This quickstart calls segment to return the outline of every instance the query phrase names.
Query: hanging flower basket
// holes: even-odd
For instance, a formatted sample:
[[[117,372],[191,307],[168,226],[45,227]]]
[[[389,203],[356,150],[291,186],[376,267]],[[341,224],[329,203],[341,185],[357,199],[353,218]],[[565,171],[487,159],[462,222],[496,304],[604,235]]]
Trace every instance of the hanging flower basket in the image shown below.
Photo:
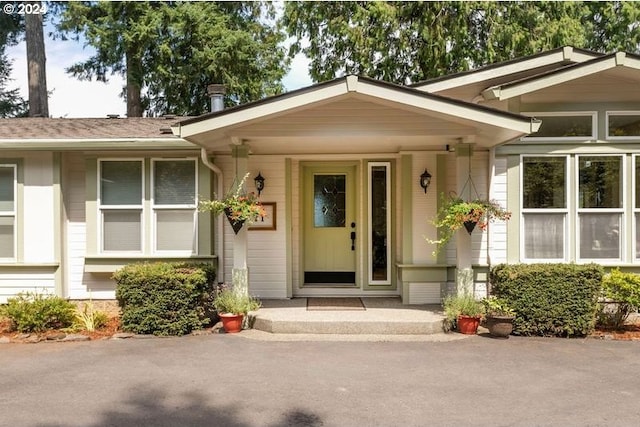
[[[489,222],[497,220],[505,221],[509,220],[511,216],[511,212],[505,210],[494,200],[489,200],[477,199],[469,202],[465,201],[458,197],[452,197],[448,198],[442,194],[442,205],[432,223],[438,228],[440,235],[438,240],[434,240],[426,239],[429,243],[438,245],[433,254],[436,255],[443,246],[452,238],[456,231],[464,227],[470,235],[477,225],[484,231],[487,227]]]
[[[242,188],[249,174],[247,173],[241,181],[231,189],[224,199],[216,200],[204,200],[200,202],[198,207],[199,211],[210,211],[217,215],[224,213],[232,227],[235,234],[239,232],[245,223],[250,224],[267,215],[260,201],[255,193],[244,194]]]
[[[230,208],[225,208],[224,211],[225,215],[227,218],[235,234],[238,234],[245,222],[245,219],[235,218],[233,212]]]

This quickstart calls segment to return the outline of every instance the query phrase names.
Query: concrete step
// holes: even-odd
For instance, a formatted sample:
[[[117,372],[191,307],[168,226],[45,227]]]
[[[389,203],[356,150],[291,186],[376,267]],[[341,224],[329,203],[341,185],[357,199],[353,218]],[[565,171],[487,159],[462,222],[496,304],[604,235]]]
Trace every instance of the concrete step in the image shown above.
[[[275,334],[325,334],[348,335],[426,335],[443,333],[442,324],[444,317],[440,306],[404,306],[398,298],[361,298],[366,310],[359,311],[307,311],[305,297],[288,300],[271,300],[263,301],[263,308],[251,314],[251,322],[254,329]]]

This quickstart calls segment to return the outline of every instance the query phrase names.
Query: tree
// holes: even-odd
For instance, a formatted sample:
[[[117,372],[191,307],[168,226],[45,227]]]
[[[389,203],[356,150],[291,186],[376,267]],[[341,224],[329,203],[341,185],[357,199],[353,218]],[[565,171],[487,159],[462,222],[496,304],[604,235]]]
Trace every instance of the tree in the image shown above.
[[[0,118],[14,117],[25,115],[27,110],[27,103],[19,94],[19,89],[9,89],[8,84],[10,80],[11,68],[11,63],[6,55],[5,51],[6,47],[18,43],[18,36],[22,29],[22,23],[18,15],[3,13],[0,16]],[[5,2],[0,2],[0,7],[4,7]]]
[[[25,32],[27,56],[29,96],[29,117],[49,117],[48,102],[48,96],[46,78],[46,62],[45,47],[43,29],[43,15],[39,13],[25,13]],[[41,1],[33,1],[28,4],[37,6],[36,10],[41,10]]]
[[[124,75],[126,80],[127,115],[131,117],[147,114],[180,114],[197,115],[208,111],[209,102],[205,87],[211,83],[224,83],[227,88],[227,106],[262,98],[283,91],[281,80],[285,73],[288,61],[280,44],[284,39],[284,34],[275,28],[274,8],[270,3],[258,2],[237,3],[231,2],[70,2],[57,28],[64,34],[82,35],[88,44],[96,49],[96,54],[84,62],[73,65],[68,71],[78,78],[106,81],[109,73]]]
[[[639,31],[640,4],[631,2],[447,2],[287,2],[282,20],[290,35],[296,39],[290,50],[290,57],[301,51],[311,59],[310,74],[313,80],[320,81],[351,73],[360,74],[397,83],[407,84],[492,63],[511,59],[566,45],[603,50],[622,48],[635,52],[639,50]]]

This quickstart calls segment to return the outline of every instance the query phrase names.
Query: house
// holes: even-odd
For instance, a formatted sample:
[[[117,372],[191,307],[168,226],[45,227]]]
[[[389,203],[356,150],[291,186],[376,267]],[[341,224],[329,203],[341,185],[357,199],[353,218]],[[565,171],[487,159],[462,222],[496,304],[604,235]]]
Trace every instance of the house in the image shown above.
[[[485,293],[489,266],[500,262],[591,262],[632,268],[639,256],[640,192],[635,189],[640,144],[640,57],[622,52],[603,54],[565,47],[404,87],[359,76],[347,76],[248,104],[191,118],[127,119],[0,119],[0,299],[26,289],[46,288],[68,298],[113,298],[112,272],[126,263],[145,260],[196,260],[218,263],[220,280],[228,282],[245,257],[251,292],[263,298],[360,295],[369,296],[400,295],[406,304],[440,303],[442,296],[456,287],[472,288],[479,295]],[[493,198],[514,213],[509,223],[491,223],[487,231],[462,232],[436,257],[426,239],[436,239],[437,231],[428,220],[435,216],[443,194],[455,193],[466,198]],[[265,177],[261,198],[270,214],[237,237],[225,219],[197,212],[194,199],[224,193],[248,173],[248,191],[253,190],[253,177]],[[430,185],[425,189],[419,184],[430,175]]]

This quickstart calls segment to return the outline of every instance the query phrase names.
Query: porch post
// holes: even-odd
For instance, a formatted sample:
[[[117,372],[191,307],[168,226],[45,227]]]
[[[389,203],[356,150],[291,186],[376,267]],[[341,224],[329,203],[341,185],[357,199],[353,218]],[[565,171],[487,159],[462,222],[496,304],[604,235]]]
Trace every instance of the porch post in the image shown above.
[[[244,294],[248,294],[249,280],[249,276],[247,264],[248,250],[248,225],[244,225],[234,237],[233,244],[233,257],[232,282],[234,289]],[[249,147],[243,143],[240,145],[231,145],[232,157],[235,164],[235,178],[238,183],[241,181],[248,171],[248,165]],[[246,192],[246,182],[243,189]]]
[[[457,294],[472,294],[474,289],[473,278],[471,241],[471,237],[465,229],[460,229],[456,235],[456,286]],[[470,163],[473,152],[473,144],[465,143],[461,143],[456,146],[456,183],[458,196],[465,200],[470,200],[476,196],[473,192],[471,183],[468,182],[471,171],[470,167]]]

